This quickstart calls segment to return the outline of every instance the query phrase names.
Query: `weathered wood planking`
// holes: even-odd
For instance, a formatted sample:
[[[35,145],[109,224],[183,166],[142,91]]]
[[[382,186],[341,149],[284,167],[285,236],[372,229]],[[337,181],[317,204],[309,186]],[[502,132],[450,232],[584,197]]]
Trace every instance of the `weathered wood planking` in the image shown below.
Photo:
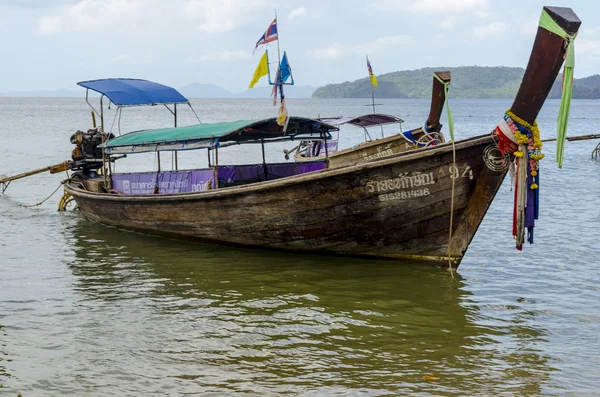
[[[376,161],[335,170],[328,170],[240,187],[234,187],[195,193],[172,195],[129,196],[89,193],[71,183],[65,187],[76,199],[83,215],[95,221],[119,227],[163,234],[181,235],[207,241],[301,251],[416,259],[442,264],[448,244],[448,231],[450,222],[452,177],[456,177],[454,204],[455,228],[460,225],[460,218],[477,187],[481,185],[496,191],[504,175],[502,170],[489,175],[482,155],[484,147],[495,144],[490,136],[483,136],[457,144],[457,168],[453,167],[451,146],[426,149],[418,153],[407,153]],[[487,209],[491,201],[482,197],[481,207]],[[457,266],[462,256],[460,252],[453,260]],[[473,236],[463,236],[469,241]]]
[[[338,168],[344,166],[386,157],[396,154],[415,149],[417,147],[400,133],[391,136],[375,140],[364,142],[351,148],[346,149],[333,153],[329,155],[329,166],[332,168]],[[423,135],[423,131],[419,128],[415,134],[417,139]]]

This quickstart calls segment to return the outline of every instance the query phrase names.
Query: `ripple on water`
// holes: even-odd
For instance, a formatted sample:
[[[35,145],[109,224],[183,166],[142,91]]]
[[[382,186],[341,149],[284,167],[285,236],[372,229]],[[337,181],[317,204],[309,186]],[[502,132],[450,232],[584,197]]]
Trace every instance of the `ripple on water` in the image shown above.
[[[600,220],[600,210],[593,192],[600,191],[599,164],[588,161],[590,147],[585,142],[568,143],[565,168],[558,172],[549,161],[542,164],[541,215],[536,228],[536,243],[517,253],[510,235],[512,195],[508,181],[502,186],[454,280],[442,270],[379,261],[297,255],[194,244],[150,237],[105,227],[82,220],[77,213],[56,214],[56,198],[36,209],[25,209],[18,203],[33,203],[56,187],[56,178],[41,176],[34,185],[11,185],[10,196],[0,196],[1,227],[0,306],[0,383],[10,395],[135,395],[146,394],[257,395],[535,395],[594,394],[599,381],[600,311],[597,265],[597,225]],[[505,101],[458,101],[454,109],[458,124],[477,130],[489,130],[489,114],[499,114],[510,104]],[[297,102],[305,114],[363,112],[362,101]],[[0,146],[0,170],[16,170],[25,166],[9,149],[29,139],[14,121],[14,131],[3,135],[8,146]],[[402,107],[408,122],[421,123],[428,110],[428,101],[392,101],[381,110],[392,114]],[[69,153],[69,141],[44,128],[30,149],[56,147]],[[45,117],[68,130],[81,128],[83,117],[56,119],[63,109],[41,103]],[[550,133],[557,105],[552,102],[539,119],[543,134]],[[597,111],[597,103],[573,101],[574,117]],[[252,102],[240,101],[235,111],[255,118],[262,110]],[[131,110],[136,121],[160,122],[148,113]],[[232,102],[204,103],[207,111],[228,109]],[[88,117],[85,107],[65,100],[63,104]],[[572,131],[585,131],[586,124],[576,119],[571,124]],[[30,154],[49,163],[53,161],[41,152]],[[553,147],[546,145],[547,158],[553,159]],[[342,138],[361,139],[350,131]]]

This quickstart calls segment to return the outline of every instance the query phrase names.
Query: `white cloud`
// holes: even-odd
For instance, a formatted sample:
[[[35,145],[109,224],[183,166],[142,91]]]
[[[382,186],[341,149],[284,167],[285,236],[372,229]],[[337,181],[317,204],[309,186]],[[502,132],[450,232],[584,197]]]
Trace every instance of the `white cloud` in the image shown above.
[[[364,55],[382,52],[388,49],[403,46],[411,42],[410,36],[402,35],[397,35],[395,36],[387,36],[379,38],[369,42],[353,45],[344,45],[339,43],[335,43],[327,47],[308,51],[308,54],[316,58],[330,60],[341,58],[345,56],[356,55]]]
[[[306,16],[307,12],[306,8],[302,7],[298,8],[296,8],[292,10],[288,16],[289,19],[293,19],[293,18]]]
[[[519,29],[521,34],[528,36],[535,36],[537,29],[539,25],[539,19],[537,18],[532,18],[530,19],[525,21],[525,20],[519,23]]]
[[[600,56],[600,40],[596,39],[583,39],[577,40],[576,38],[575,42],[576,54],[586,54],[596,56]]]
[[[116,27],[124,29],[136,27],[136,22],[160,15],[160,2],[156,0],[81,0],[61,8],[59,14],[43,16],[38,20],[38,34],[45,35],[67,32],[101,31]]]
[[[206,54],[201,55],[197,59],[200,61],[233,61],[246,59],[250,57],[249,53],[239,50],[235,50],[233,51],[224,51]]]
[[[440,22],[439,27],[442,29],[451,29],[455,26],[457,21],[456,17],[450,15],[448,16],[447,16]]]
[[[112,58],[107,61],[107,64],[122,64],[132,60],[132,59],[131,55],[126,54],[122,54]]]
[[[40,35],[49,35],[57,33],[61,30],[61,20],[59,17],[51,16],[44,16],[39,19],[38,23],[37,32]]]
[[[578,37],[591,37],[600,36],[600,27],[597,27],[593,28],[585,28],[581,29],[578,35]]]
[[[406,44],[410,42],[410,37],[405,35],[396,35],[394,36],[388,36],[382,37],[366,43],[357,45],[353,48],[354,52],[361,53],[374,53],[381,52],[388,49],[393,48],[399,47]]]
[[[252,15],[252,11],[259,9],[265,6],[269,0],[221,0],[217,2],[210,0],[178,0],[173,3],[160,0],[78,0],[69,5],[59,8],[54,15],[45,15],[38,19],[38,35],[48,35],[63,32],[83,32],[116,30],[120,31],[139,30],[153,30],[158,25],[175,26],[179,28],[182,23],[187,23],[194,26],[207,33],[219,33],[233,30],[248,22]]]
[[[485,25],[473,28],[473,32],[475,36],[479,38],[483,38],[500,34],[504,33],[508,29],[508,25],[504,22],[500,21],[496,21]]]
[[[211,0],[185,0],[185,12],[187,17],[201,21],[198,26],[203,31],[210,33],[216,33],[230,31],[245,23],[251,11],[261,8],[267,5],[267,0],[221,0],[217,1]]]
[[[315,58],[324,59],[328,59],[328,60],[340,58],[346,51],[346,47],[339,43],[335,43],[325,48],[317,49],[309,51]]]
[[[409,11],[419,13],[461,13],[467,11],[473,11],[487,9],[491,0],[376,0],[369,4],[369,7],[385,10],[396,11]]]

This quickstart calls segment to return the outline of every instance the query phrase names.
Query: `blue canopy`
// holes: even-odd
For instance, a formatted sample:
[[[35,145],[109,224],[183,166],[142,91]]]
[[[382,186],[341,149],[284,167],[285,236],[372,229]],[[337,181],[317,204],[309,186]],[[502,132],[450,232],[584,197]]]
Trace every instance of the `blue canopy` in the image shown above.
[[[110,78],[108,79],[103,79],[79,82],[78,85],[97,92],[106,96],[114,105],[123,106],[156,105],[165,104],[188,103],[188,100],[175,89],[164,85],[149,81],[140,79],[122,79]]]

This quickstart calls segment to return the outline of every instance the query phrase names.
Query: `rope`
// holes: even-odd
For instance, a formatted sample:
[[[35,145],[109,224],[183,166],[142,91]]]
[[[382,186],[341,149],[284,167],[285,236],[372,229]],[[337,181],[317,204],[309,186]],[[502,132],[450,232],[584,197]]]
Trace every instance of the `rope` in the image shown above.
[[[42,205],[45,202],[53,196],[69,179],[62,181],[60,185],[45,199],[38,203],[30,205],[26,205],[22,204],[21,205],[26,208],[31,208]]]
[[[443,81],[438,75],[434,73],[434,77],[444,86],[445,100],[445,105],[447,110],[448,122],[450,137],[452,142],[453,168],[458,174],[458,168],[456,165],[456,154],[454,132],[454,118],[448,102],[449,95],[448,94],[450,86],[450,82]],[[452,266],[452,260],[449,254],[452,238],[454,204],[455,188],[455,184],[457,177],[453,177],[453,173],[451,172],[452,183],[451,194],[451,204],[448,246],[446,251],[446,255],[448,258],[449,269],[454,280],[454,270]]]
[[[452,240],[453,218],[454,206],[455,186],[455,182],[458,177],[453,177],[452,179],[451,198],[451,206],[450,217],[449,234],[448,247],[446,252],[446,256],[448,256],[448,262],[452,277],[454,280],[454,270],[452,266],[452,261],[449,255],[450,245]],[[453,167],[453,170],[457,170],[458,174],[458,169],[456,166],[456,157],[455,142],[453,138],[452,140]]]

